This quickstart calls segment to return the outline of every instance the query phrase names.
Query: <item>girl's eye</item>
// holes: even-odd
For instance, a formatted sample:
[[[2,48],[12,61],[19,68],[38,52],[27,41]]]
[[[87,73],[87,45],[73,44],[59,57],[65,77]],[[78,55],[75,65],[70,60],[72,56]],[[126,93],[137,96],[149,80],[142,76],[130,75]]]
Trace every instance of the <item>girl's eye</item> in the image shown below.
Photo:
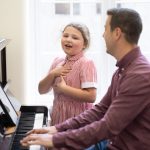
[[[75,36],[71,37],[76,40],[79,38]]]
[[[64,34],[63,37],[67,37],[69,36]]]

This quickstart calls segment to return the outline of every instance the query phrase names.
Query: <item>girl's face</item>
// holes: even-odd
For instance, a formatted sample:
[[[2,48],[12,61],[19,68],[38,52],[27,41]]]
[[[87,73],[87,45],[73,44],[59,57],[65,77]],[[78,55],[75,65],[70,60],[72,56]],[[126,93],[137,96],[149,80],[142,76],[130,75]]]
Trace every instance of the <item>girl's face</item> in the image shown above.
[[[83,37],[80,31],[73,27],[69,26],[67,26],[62,35],[61,42],[62,47],[64,51],[67,55],[69,57],[73,56],[78,54],[85,48],[84,41]]]

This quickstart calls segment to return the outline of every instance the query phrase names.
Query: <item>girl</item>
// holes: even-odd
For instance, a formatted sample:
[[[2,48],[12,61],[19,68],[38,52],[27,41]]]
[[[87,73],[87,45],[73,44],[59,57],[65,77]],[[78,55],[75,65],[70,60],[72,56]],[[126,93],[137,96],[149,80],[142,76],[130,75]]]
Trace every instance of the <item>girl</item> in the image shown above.
[[[46,93],[53,89],[54,93],[54,98],[52,111],[50,115],[51,117],[51,126],[62,122],[69,118],[79,115],[82,112],[92,107],[92,103],[96,100],[96,90],[97,74],[95,66],[93,61],[84,56],[85,49],[89,47],[90,37],[88,28],[84,25],[79,24],[75,23],[72,23],[67,25],[64,29],[62,33],[61,42],[62,48],[66,54],[66,58],[56,58],[53,63],[48,74],[44,79],[40,81],[39,86],[39,93],[42,94]]]

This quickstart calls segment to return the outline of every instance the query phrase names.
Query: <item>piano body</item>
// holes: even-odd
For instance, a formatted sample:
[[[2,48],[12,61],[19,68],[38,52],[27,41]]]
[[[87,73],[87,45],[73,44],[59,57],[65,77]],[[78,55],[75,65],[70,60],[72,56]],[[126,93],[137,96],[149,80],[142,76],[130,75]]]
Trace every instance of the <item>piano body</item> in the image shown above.
[[[42,148],[41,146],[37,145],[32,146],[28,147],[22,147],[20,143],[20,138],[21,140],[24,136],[25,138],[25,133],[31,130],[32,129],[36,128],[40,128],[47,125],[48,111],[47,107],[43,106],[21,106],[20,111],[20,117],[18,118],[18,122],[16,128],[16,130],[12,136],[11,139],[9,146],[9,150],[41,150]]]
[[[0,59],[1,65],[0,69],[4,69],[0,72],[0,78],[2,78],[2,81],[0,81],[0,150],[39,150],[44,149],[40,147],[42,146],[32,146],[28,148],[20,146],[20,139],[22,139],[25,135],[25,133],[32,129],[36,128],[40,128],[44,126],[46,126],[48,117],[48,110],[46,106],[22,106],[15,100],[7,88],[8,87],[6,69],[6,46],[9,42],[10,40],[2,38],[2,40],[0,37],[0,49],[1,55]],[[16,125],[16,128],[14,133],[10,136],[6,136],[4,132],[5,132],[5,128],[10,127]],[[7,105],[8,103],[9,105],[9,109],[4,109]],[[18,109],[20,114],[18,117],[17,113]],[[6,105],[3,105],[3,103],[6,104]]]

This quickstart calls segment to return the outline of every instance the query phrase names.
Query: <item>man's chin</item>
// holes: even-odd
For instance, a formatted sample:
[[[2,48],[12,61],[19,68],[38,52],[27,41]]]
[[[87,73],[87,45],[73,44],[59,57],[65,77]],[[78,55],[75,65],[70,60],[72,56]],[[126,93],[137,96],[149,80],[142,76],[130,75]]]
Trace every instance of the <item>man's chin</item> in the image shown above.
[[[106,53],[110,54],[108,49],[106,49]]]

